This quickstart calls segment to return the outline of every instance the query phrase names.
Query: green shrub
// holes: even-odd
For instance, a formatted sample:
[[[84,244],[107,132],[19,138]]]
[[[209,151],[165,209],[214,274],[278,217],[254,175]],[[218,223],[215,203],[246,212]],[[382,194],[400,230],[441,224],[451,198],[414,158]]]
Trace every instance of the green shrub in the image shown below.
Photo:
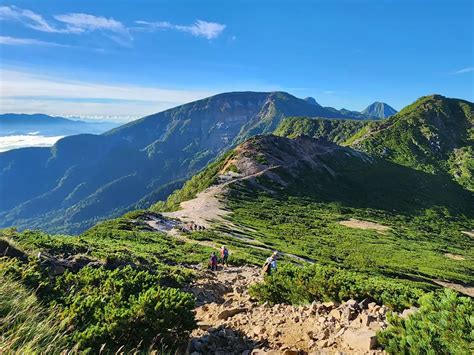
[[[75,329],[73,340],[82,349],[87,348],[98,349],[104,343],[113,348],[117,348],[122,344],[127,344],[132,347],[143,346],[149,346],[154,343],[169,346],[177,346],[186,339],[188,334],[195,326],[194,316],[192,312],[194,305],[194,300],[192,296],[172,288],[163,288],[159,286],[160,278],[145,271],[136,271],[129,266],[111,271],[102,268],[94,269],[86,267],[80,270],[77,274],[67,273],[56,280],[55,289],[62,292],[66,291],[64,297],[57,300],[64,308],[63,317],[70,320]]]
[[[49,312],[54,312],[56,321],[61,322],[68,331],[62,335],[62,342],[81,351],[96,353],[105,344],[104,350],[115,351],[125,345],[124,350],[157,348],[177,349],[187,341],[189,333],[196,325],[193,311],[194,307],[194,297],[175,288],[159,286],[163,282],[162,275],[134,269],[130,266],[109,270],[103,267],[97,268],[85,267],[76,273],[68,272],[56,277],[50,277],[46,269],[36,262],[25,264],[3,258],[0,265],[0,277],[14,279],[36,293],[39,301],[44,303]],[[0,310],[2,318],[5,312],[0,300]],[[8,328],[13,327],[9,317],[6,322]],[[38,334],[39,339],[44,336],[49,337],[48,333]],[[37,318],[42,316],[38,313]]]
[[[389,318],[390,326],[387,330],[378,333],[378,342],[384,346],[387,352],[397,354],[472,354],[474,342],[474,303],[472,299],[467,297],[460,297],[456,292],[446,289],[439,292],[427,294],[420,299],[420,306],[419,311],[404,319],[392,314]]]
[[[338,302],[352,298],[360,301],[366,297],[394,309],[402,309],[416,303],[419,297],[423,294],[424,290],[406,282],[374,276],[369,276],[359,273],[331,267],[315,264],[303,267],[291,265],[284,265],[275,273],[265,278],[264,282],[255,285],[250,289],[251,294],[262,302],[299,304],[308,303],[314,300],[332,300]]]

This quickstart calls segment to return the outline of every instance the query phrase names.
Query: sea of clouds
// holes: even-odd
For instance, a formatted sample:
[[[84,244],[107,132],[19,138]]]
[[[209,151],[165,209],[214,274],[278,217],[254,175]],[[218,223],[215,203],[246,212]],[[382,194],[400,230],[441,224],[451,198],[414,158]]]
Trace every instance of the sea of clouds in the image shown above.
[[[0,152],[8,151],[8,150],[26,147],[48,147],[53,145],[60,139],[64,136],[43,136],[36,133],[38,132],[34,132],[27,135],[18,135],[4,136],[0,136]]]

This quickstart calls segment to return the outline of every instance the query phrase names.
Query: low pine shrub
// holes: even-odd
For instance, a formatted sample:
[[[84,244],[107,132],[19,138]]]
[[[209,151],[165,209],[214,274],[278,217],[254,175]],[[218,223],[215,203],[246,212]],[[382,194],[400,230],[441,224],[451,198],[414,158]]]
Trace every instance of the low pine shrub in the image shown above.
[[[68,272],[56,280],[55,291],[65,292],[64,296],[57,300],[64,308],[63,317],[69,319],[74,328],[73,341],[82,349],[88,348],[97,349],[103,344],[116,348],[125,343],[135,347],[139,345],[147,347],[153,344],[159,344],[174,347],[185,341],[187,334],[196,326],[193,313],[194,301],[193,296],[173,288],[164,288],[159,286],[160,278],[147,272],[134,270],[130,266],[109,271],[103,268],[95,269],[85,267],[75,274]]]
[[[11,279],[27,288],[40,303],[44,304],[45,312],[54,313],[54,320],[65,329],[61,337],[62,344],[67,348],[77,349],[82,352],[97,353],[101,348],[113,352],[120,348],[124,351],[155,349],[178,349],[187,341],[189,333],[195,328],[196,324],[193,311],[194,307],[194,297],[175,288],[159,286],[163,281],[161,276],[147,271],[134,269],[130,266],[109,270],[103,267],[97,268],[85,267],[76,273],[68,272],[56,277],[50,277],[45,269],[35,262],[23,265],[12,260],[1,259],[0,277]],[[8,313],[11,306],[0,303],[0,310],[2,318]],[[37,352],[41,352],[46,348],[40,347]],[[8,321],[8,329],[13,324]],[[25,323],[25,327],[30,327],[30,323]],[[45,322],[51,322],[48,317]],[[19,346],[22,351],[26,348]],[[34,312],[39,313],[35,307]],[[24,331],[29,334],[29,330]]]
[[[378,334],[378,340],[388,353],[397,354],[472,354],[474,341],[474,302],[472,298],[462,297],[452,290],[446,290],[429,293],[421,298],[419,310],[405,319],[393,314],[389,316],[390,327]]]
[[[370,276],[359,273],[322,265],[316,264],[302,267],[291,265],[284,265],[274,274],[265,278],[265,282],[254,285],[250,291],[252,295],[263,302],[298,304],[308,303],[314,300],[327,300],[340,301],[351,299],[361,300],[365,298],[369,298],[396,310],[400,310],[416,303],[420,296],[424,294],[425,290],[404,282],[375,276]]]

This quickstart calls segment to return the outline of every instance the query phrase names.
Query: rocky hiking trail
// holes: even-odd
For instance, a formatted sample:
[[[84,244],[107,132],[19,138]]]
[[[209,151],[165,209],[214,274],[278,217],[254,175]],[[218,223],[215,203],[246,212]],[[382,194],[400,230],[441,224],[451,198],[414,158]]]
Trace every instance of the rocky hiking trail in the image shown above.
[[[351,300],[341,304],[314,302],[309,305],[302,306],[258,304],[248,293],[248,287],[252,284],[263,280],[259,268],[250,266],[242,267],[227,267],[216,272],[205,270],[198,271],[198,277],[188,290],[194,294],[197,300],[196,317],[199,326],[191,335],[187,351],[191,355],[206,354],[331,354],[338,352],[348,353],[373,354],[383,353],[376,345],[376,331],[387,326],[386,318],[387,308],[368,301],[358,302]]]

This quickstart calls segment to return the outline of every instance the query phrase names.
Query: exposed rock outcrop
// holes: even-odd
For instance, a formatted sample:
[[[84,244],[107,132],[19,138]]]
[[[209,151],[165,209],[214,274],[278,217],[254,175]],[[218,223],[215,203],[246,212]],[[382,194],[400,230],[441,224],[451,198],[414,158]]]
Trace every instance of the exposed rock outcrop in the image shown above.
[[[386,314],[388,308],[366,300],[359,302],[352,300],[339,304],[332,302],[316,302],[303,306],[258,304],[248,293],[248,286],[261,280],[260,269],[253,267],[230,267],[217,273],[203,272],[190,289],[197,297],[199,302],[196,312],[199,327],[192,334],[188,349],[190,354],[295,354],[330,353],[338,351],[376,354],[384,352],[377,348],[376,331],[387,327]]]

